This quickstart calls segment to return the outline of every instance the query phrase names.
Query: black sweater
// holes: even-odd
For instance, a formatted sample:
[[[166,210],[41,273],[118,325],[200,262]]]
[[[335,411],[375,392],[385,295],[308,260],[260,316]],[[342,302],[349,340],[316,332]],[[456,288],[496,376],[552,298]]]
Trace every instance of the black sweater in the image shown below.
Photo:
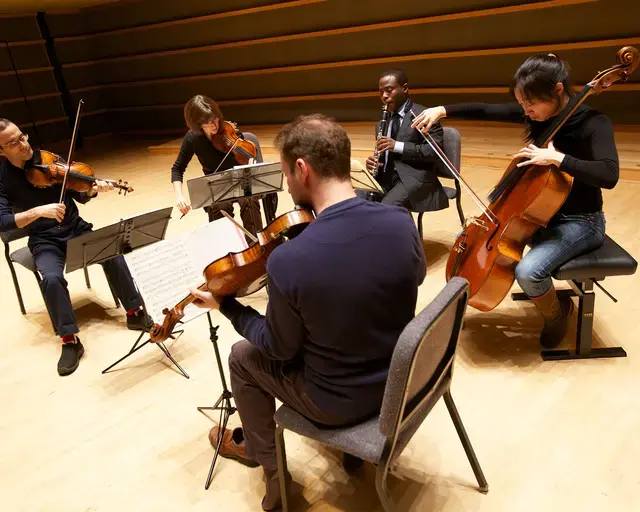
[[[23,212],[38,206],[60,202],[61,184],[46,188],[36,188],[27,181],[24,170],[12,165],[7,159],[0,163],[0,231],[16,230],[15,217],[14,213]],[[68,189],[65,195],[66,214],[61,224],[56,219],[40,218],[25,227],[30,236],[30,240],[39,239],[65,241],[74,236],[79,225],[84,222],[79,215],[78,208],[74,201],[85,204],[92,198],[85,193],[79,193]],[[31,163],[41,164],[40,150],[34,150],[34,154],[31,160],[27,162],[25,168],[30,167]]]
[[[574,113],[555,135],[553,141],[555,148],[566,155],[559,169],[575,178],[570,194],[558,213],[567,215],[571,214],[592,213],[601,211],[603,205],[601,188],[612,189],[617,183],[619,176],[619,162],[614,137],[613,127],[607,116],[583,104]],[[517,103],[496,105],[480,103],[468,103],[445,106],[447,117],[452,119],[461,118],[475,120],[500,121],[522,123],[526,121],[523,108]],[[553,121],[553,118],[543,122],[529,121],[532,141],[540,136]]]
[[[220,311],[231,320],[236,330],[271,359],[296,362],[303,367],[306,391],[317,406],[328,413],[355,420],[379,411],[392,354],[400,333],[414,316],[418,289],[426,274],[426,263],[422,245],[413,220],[405,209],[352,198],[327,208],[298,236],[280,246],[270,255],[267,265],[269,296],[266,317],[230,298],[225,298]]]
[[[225,153],[218,151],[213,145],[206,135],[189,131],[183,139],[179,153],[172,167],[171,176],[171,182],[179,181],[182,182],[185,171],[193,156],[195,154],[202,166],[205,175],[211,174],[217,169],[225,155]],[[230,169],[238,164],[234,157],[233,153],[230,153],[217,171],[222,171]]]

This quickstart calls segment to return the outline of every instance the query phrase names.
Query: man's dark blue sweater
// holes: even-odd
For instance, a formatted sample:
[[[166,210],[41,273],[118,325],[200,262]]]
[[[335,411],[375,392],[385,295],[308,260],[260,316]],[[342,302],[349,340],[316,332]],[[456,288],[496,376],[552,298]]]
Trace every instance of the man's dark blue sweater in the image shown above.
[[[319,408],[330,414],[356,419],[365,417],[379,410],[393,351],[400,333],[415,314],[418,288],[426,274],[426,261],[417,230],[409,213],[404,209],[352,198],[327,208],[298,236],[280,246],[270,255],[267,266],[269,298],[266,317],[230,298],[223,299],[220,311],[230,319],[236,330],[268,357],[276,360],[289,361],[302,367],[306,393]]]

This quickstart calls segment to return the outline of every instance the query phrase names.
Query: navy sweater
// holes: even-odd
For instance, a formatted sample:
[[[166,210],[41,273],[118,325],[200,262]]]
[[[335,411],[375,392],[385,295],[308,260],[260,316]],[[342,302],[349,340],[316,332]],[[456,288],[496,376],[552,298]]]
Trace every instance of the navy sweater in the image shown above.
[[[270,255],[267,266],[269,296],[266,317],[230,298],[225,298],[220,311],[231,321],[238,332],[270,358],[277,360],[292,361],[301,366],[304,374],[306,392],[319,408],[330,414],[357,420],[379,411],[393,350],[401,331],[414,316],[418,289],[426,274],[426,263],[422,245],[412,218],[405,209],[352,198],[327,208],[298,236],[280,246]]]
[[[16,230],[15,217],[14,213],[23,212],[38,206],[55,203],[59,203],[61,189],[61,185],[44,188],[36,188],[27,181],[24,170],[13,165],[6,159],[0,163],[0,231]],[[77,231],[80,224],[86,224],[79,215],[78,207],[73,200],[84,204],[93,198],[85,193],[79,193],[71,190],[67,190],[64,201],[66,208],[65,216],[61,224],[56,219],[40,218],[25,227],[30,236],[31,242],[39,239],[57,241],[65,241],[73,237]],[[31,160],[26,163],[26,168],[30,167],[31,163],[41,164],[40,150],[34,150],[34,154]]]

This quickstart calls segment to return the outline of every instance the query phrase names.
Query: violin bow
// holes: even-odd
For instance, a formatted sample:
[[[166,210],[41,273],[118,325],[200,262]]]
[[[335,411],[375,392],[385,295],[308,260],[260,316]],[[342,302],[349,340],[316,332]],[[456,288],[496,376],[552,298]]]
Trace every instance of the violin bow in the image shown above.
[[[66,185],[68,174],[70,171],[71,161],[75,145],[81,109],[84,102],[82,99],[80,99],[77,110],[75,122],[67,161],[67,170],[63,180],[61,193],[59,202],[63,204],[66,189]]]
[[[489,209],[471,188],[462,177],[460,173],[451,162],[443,150],[438,145],[431,135],[427,132],[426,136],[422,131],[418,130],[418,131],[441,160],[445,166],[468,193],[487,217],[494,225],[498,225],[498,220],[494,213]],[[413,119],[417,117],[413,111],[408,110]]]

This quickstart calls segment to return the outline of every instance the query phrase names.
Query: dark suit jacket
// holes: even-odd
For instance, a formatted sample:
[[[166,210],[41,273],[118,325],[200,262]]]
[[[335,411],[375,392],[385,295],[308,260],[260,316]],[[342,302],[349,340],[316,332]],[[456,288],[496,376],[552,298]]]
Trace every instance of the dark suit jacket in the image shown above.
[[[416,116],[426,108],[408,99],[408,108],[398,132],[396,140],[404,143],[404,152],[400,154],[390,151],[389,155],[392,159],[399,177],[408,192],[411,209],[415,211],[433,211],[445,209],[449,206],[448,199],[437,176],[437,170],[441,163],[440,159],[418,131],[411,128],[412,117],[408,110],[411,109]],[[439,146],[443,147],[443,128],[439,122],[433,125],[429,132]]]

